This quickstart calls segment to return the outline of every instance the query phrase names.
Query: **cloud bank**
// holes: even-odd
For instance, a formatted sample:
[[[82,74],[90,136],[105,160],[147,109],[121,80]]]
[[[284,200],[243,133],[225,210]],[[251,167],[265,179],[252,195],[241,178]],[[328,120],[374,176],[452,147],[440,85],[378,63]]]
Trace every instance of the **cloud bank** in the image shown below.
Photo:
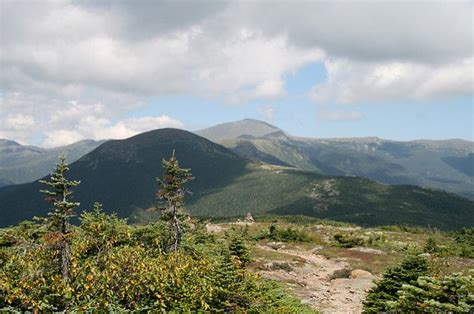
[[[215,99],[223,103],[239,104],[254,100],[274,99],[286,96],[284,76],[314,62],[323,62],[327,72],[327,81],[313,87],[308,96],[316,102],[353,103],[447,98],[473,94],[473,5],[471,1],[443,2],[332,2],[206,1],[193,2],[140,0],[136,1],[18,1],[2,1],[0,136],[27,142],[39,134],[47,146],[65,144],[81,138],[118,138],[159,126],[184,126],[172,117],[143,117],[139,124],[125,114],[145,105],[148,97],[186,94]],[[56,139],[53,131],[60,132]]]

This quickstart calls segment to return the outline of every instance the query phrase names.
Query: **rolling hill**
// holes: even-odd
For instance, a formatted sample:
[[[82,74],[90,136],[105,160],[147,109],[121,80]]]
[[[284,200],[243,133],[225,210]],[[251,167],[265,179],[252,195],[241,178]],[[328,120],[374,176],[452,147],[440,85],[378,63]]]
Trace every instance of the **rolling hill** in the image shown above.
[[[351,138],[329,139],[307,138],[294,137],[277,128],[260,121],[248,119],[216,126],[196,132],[231,149],[238,154],[254,161],[260,161],[274,164],[291,166],[328,175],[360,176],[388,184],[410,184],[445,190],[459,194],[474,200],[474,143],[462,140],[444,140],[440,141],[420,140],[403,142],[386,140],[375,138]],[[224,138],[223,127],[233,130],[229,137]]]
[[[83,140],[70,145],[48,149],[32,146],[25,146],[9,140],[0,139],[0,186],[24,183],[36,180],[50,173],[52,167],[60,154],[65,154],[70,162],[74,161],[93,150],[105,141]]]
[[[74,194],[76,200],[81,202],[81,210],[90,209],[95,201],[103,202],[106,212],[116,212],[122,217],[129,217],[133,221],[154,219],[153,214],[146,210],[156,204],[154,196],[157,186],[155,178],[162,173],[161,159],[169,156],[174,148],[181,165],[190,168],[196,178],[188,187],[194,192],[187,200],[189,209],[195,216],[234,216],[246,213],[302,214],[359,223],[363,225],[406,224],[426,225],[446,229],[451,229],[474,225],[474,202],[454,194],[411,186],[388,186],[358,177],[333,177],[287,167],[253,163],[222,146],[187,131],[172,129],[162,129],[145,133],[123,140],[110,140],[72,164],[69,178],[83,181]],[[39,191],[43,187],[38,181],[30,183],[0,188],[0,227],[45,214],[48,206]]]

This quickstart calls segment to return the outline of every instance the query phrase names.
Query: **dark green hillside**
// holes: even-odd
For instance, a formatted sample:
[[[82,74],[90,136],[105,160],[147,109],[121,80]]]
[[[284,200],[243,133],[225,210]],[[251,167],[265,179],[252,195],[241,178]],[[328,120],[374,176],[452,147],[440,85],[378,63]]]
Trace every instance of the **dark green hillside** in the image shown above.
[[[131,217],[132,221],[146,220],[149,214],[146,210],[154,205],[157,186],[155,178],[162,174],[162,157],[168,158],[174,148],[182,167],[191,168],[196,179],[188,185],[194,194],[187,197],[188,207],[193,215],[218,217],[243,215],[248,212],[256,213],[301,214],[368,225],[391,224],[408,224],[430,226],[446,229],[454,229],[465,226],[474,226],[474,202],[449,193],[410,186],[389,186],[358,177],[331,177],[287,167],[264,164],[253,164],[226,148],[189,132],[175,129],[162,129],[141,134],[125,140],[109,141],[72,164],[68,178],[83,181],[76,189],[75,199],[81,202],[80,210],[91,209],[94,201],[102,202],[106,211],[114,211],[123,217]],[[0,188],[0,225],[4,226],[45,214],[47,206],[39,190],[45,187],[35,182],[27,184]]]
[[[109,141],[71,165],[70,178],[83,181],[76,189],[75,198],[82,203],[80,209],[90,209],[95,201],[103,202],[105,208],[115,211],[121,216],[128,217],[136,210],[154,206],[155,202],[154,196],[157,188],[155,178],[162,174],[162,158],[168,158],[174,148],[182,166],[191,168],[196,178],[188,187],[193,191],[204,193],[208,190],[224,186],[236,176],[241,175],[245,170],[246,160],[236,155],[227,149],[186,131],[171,129],[162,129],[141,134],[128,139],[122,140]],[[47,204],[42,200],[43,196],[38,191],[45,187],[36,181],[32,183],[5,187],[0,189],[0,225],[4,226],[44,214]]]
[[[297,214],[342,221],[351,222],[366,226],[402,224],[430,226],[445,229],[456,229],[466,226],[474,226],[474,202],[454,194],[438,190],[425,189],[414,186],[393,186],[385,185],[359,177],[332,177],[290,168],[265,165],[259,166],[251,165],[249,171],[221,190],[203,197],[191,204],[190,208],[195,215],[215,216],[243,216],[246,212],[291,215]]]

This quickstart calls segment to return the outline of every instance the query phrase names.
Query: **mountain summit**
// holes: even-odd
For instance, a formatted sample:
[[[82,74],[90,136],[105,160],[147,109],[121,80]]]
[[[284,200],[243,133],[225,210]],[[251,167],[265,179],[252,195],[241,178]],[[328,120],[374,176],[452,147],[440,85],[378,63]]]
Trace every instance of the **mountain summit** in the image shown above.
[[[265,136],[266,135],[277,132],[283,132],[282,130],[274,126],[262,121],[251,119],[246,119],[238,121],[220,124],[212,127],[195,132],[195,133],[212,141],[216,142],[220,142],[224,140],[229,139],[243,137],[256,138]]]

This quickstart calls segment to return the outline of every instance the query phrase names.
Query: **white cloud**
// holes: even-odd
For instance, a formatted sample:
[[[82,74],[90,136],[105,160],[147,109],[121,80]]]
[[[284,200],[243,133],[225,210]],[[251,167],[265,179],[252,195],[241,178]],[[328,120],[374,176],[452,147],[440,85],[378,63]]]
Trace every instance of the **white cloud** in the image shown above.
[[[45,131],[46,138],[42,146],[49,147],[55,147],[70,144],[85,139],[121,139],[130,137],[146,131],[168,127],[177,128],[182,128],[183,124],[179,121],[165,115],[154,117],[151,116],[147,117],[131,118],[122,120],[114,124],[110,120],[93,116],[87,116],[80,118],[77,124],[70,128],[50,131]]]
[[[14,130],[24,130],[29,128],[33,126],[34,124],[34,117],[30,115],[20,114],[9,114],[6,118],[4,124],[5,122],[5,127]]]
[[[274,116],[274,110],[273,106],[269,105],[265,105],[263,106],[259,106],[256,108],[257,112],[263,119],[268,121],[272,121]]]
[[[338,121],[344,121],[359,120],[364,118],[363,114],[359,112],[351,111],[338,110],[336,111],[321,111],[319,114],[320,118],[325,119],[323,120]]]
[[[2,38],[1,42],[2,70],[0,115],[1,135],[24,141],[39,134],[47,137],[48,128],[67,131],[63,137],[77,138],[89,135],[80,126],[95,123],[100,124],[102,135],[132,134],[138,129],[119,122],[127,113],[143,106],[148,98],[176,94],[196,95],[234,104],[286,96],[284,74],[295,72],[308,63],[324,62],[328,75],[327,80],[313,89],[310,95],[316,101],[347,103],[429,99],[473,94],[473,33],[472,24],[474,7],[471,1],[437,2],[382,1],[378,2],[311,1],[299,3],[259,1],[201,1],[197,3],[174,1],[87,1],[19,1],[2,1]],[[35,124],[21,129],[5,122],[10,117],[31,117]]]
[[[332,101],[339,103],[372,102],[402,101],[409,100],[428,100],[444,98],[455,96],[467,96],[473,94],[474,74],[472,70],[474,66],[474,58],[469,58],[443,65],[434,65],[405,62],[359,62],[338,59],[327,61],[326,66],[328,77],[326,81],[314,87],[309,95],[312,99],[319,102]]]

